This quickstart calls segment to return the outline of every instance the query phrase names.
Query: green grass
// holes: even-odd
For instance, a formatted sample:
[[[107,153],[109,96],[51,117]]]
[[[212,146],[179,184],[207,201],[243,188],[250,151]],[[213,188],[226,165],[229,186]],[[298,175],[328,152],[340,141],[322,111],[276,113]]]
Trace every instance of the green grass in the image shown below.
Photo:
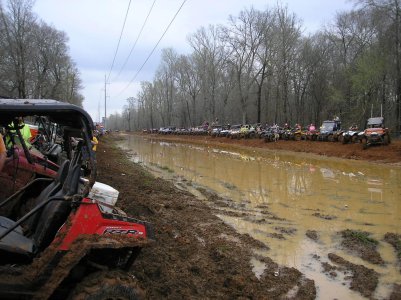
[[[166,166],[161,166],[160,169],[164,170],[170,173],[174,173],[174,171],[168,167]]]
[[[344,238],[350,238],[362,242],[363,244],[378,245],[378,241],[374,239],[369,237],[370,233],[354,230],[350,230],[348,229],[342,232],[343,239]]]

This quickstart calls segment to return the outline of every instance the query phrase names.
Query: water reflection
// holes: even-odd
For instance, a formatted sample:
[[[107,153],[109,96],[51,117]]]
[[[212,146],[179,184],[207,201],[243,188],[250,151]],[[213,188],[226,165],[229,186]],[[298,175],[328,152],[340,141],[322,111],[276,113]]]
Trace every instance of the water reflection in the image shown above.
[[[210,188],[226,199],[225,206],[215,205],[222,212],[219,217],[242,233],[246,233],[263,242],[271,248],[266,254],[280,264],[297,268],[315,281],[320,290],[324,290],[327,297],[358,299],[359,296],[332,279],[321,273],[321,261],[328,261],[327,255],[330,251],[334,251],[349,260],[373,268],[382,275],[380,283],[384,286],[391,283],[401,283],[401,279],[396,267],[381,268],[358,260],[339,248],[339,237],[336,232],[346,229],[364,230],[372,233],[374,238],[381,241],[386,232],[401,233],[401,183],[401,169],[342,160],[322,159],[305,155],[297,155],[248,151],[241,152],[189,145],[148,140],[134,136],[129,136],[123,146],[133,150],[137,154],[134,158],[148,166],[171,170],[170,175],[185,179],[189,187],[204,186]],[[317,230],[320,237],[317,243],[304,236],[307,230]],[[392,251],[390,247],[384,247],[382,255],[392,261],[388,261],[389,266],[395,265],[395,257],[388,253]],[[226,211],[242,213],[240,218],[223,212]],[[380,292],[385,294],[387,289],[380,287]],[[322,257],[318,261],[312,257]],[[320,293],[320,298],[326,298]]]

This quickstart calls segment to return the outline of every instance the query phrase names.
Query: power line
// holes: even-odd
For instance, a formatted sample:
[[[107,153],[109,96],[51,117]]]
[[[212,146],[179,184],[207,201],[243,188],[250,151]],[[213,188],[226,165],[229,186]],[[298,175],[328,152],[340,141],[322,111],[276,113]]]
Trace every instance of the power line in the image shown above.
[[[184,0],[172,19],[164,31],[162,35],[159,39],[146,59],[134,76],[130,81],[126,87],[122,90],[120,92],[116,97],[120,96],[133,82],[142,69],[149,59],[154,52],[157,47],[162,39],[165,35],[178,14],[187,0]]]
[[[154,5],[156,1],[157,0],[154,0],[145,19],[143,24],[137,37],[125,61],[116,77],[113,79],[115,80],[118,78],[126,65],[132,53],[135,48],[138,41],[147,22],[148,19],[153,9]]]
[[[122,36],[125,26],[129,10],[131,2],[131,0],[130,0],[126,11],[125,17],[121,31],[120,35],[116,49],[112,63],[109,73],[107,77],[107,81],[108,81],[111,73],[114,66],[115,59],[118,52],[118,51]]]

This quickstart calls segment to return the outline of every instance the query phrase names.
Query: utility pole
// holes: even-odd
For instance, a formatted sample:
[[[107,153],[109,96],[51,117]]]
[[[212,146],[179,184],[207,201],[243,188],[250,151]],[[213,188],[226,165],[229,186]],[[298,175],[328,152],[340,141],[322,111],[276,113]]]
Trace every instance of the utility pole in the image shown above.
[[[105,77],[104,94],[104,125],[103,123],[104,127],[104,130],[107,130],[106,125],[107,108],[107,92],[106,88],[107,82],[106,75],[105,73]]]
[[[102,123],[101,121],[100,106],[100,100],[98,100],[98,106],[97,117],[97,121],[99,124]]]

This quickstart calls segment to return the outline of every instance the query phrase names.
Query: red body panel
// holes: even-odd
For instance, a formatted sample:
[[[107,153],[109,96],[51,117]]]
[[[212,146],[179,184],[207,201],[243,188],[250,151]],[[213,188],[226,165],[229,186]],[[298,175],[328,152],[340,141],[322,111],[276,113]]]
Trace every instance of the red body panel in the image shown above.
[[[385,133],[385,129],[381,128],[369,128],[365,130],[365,134],[368,135],[372,134],[374,132],[379,133],[377,134],[383,135]]]
[[[141,224],[111,219],[107,219],[103,217],[97,204],[92,202],[90,199],[85,198],[80,206],[77,210],[75,214],[72,214],[70,219],[71,223],[68,229],[65,223],[60,230],[62,233],[68,230],[68,232],[63,239],[59,247],[59,250],[68,250],[70,246],[80,235],[84,234],[88,235],[99,234],[99,235],[114,234],[142,238],[147,238],[145,225]]]
[[[13,150],[16,152],[16,157],[11,161],[7,162],[4,167],[3,172],[8,173],[11,177],[15,172],[15,168],[19,168],[18,172],[24,171],[31,174],[29,177],[32,178],[34,173],[46,176],[55,178],[57,174],[58,166],[54,163],[39,156],[32,153],[30,154],[36,163],[30,164],[27,159],[23,150],[17,147]]]
[[[37,136],[38,132],[38,128],[32,127],[30,125],[31,139],[31,140]]]
[[[42,158],[35,155],[31,153],[33,159],[36,162],[32,164],[28,162],[28,161],[23,150],[17,147],[14,150],[16,154],[13,160],[8,161],[5,165],[0,173],[0,186],[2,187],[0,190],[0,197],[5,199],[24,186],[28,183],[38,175],[55,178],[57,174],[58,166],[49,160],[46,161]]]

